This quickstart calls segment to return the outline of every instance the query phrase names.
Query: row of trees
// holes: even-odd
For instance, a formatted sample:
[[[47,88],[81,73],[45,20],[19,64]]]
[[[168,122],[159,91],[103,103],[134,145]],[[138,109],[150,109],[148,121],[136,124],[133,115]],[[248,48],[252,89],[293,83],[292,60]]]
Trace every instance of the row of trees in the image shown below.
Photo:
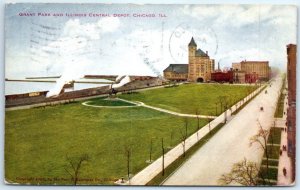
[[[87,154],[83,154],[79,156],[71,158],[67,154],[66,158],[68,165],[64,168],[66,172],[70,175],[74,185],[78,184],[78,178],[82,165],[86,163],[91,160]],[[186,141],[189,135],[188,130],[188,119],[184,117],[183,123],[183,127],[178,129],[180,134],[180,140],[182,147],[183,153],[183,157],[187,156],[186,155]],[[218,96],[218,102],[216,102],[216,116],[218,113],[218,105],[219,103],[221,112],[224,110],[227,110],[228,106],[233,104],[237,97],[230,98],[227,96]],[[130,179],[130,170],[131,150],[130,146],[126,146],[125,149],[126,164],[128,181]],[[162,175],[164,175],[165,171],[164,164],[164,159],[166,148],[164,145],[164,139],[161,137],[162,171]],[[200,120],[200,113],[198,109],[195,112],[197,122],[196,127],[197,140],[199,140]],[[153,138],[150,139],[149,154],[149,158],[148,163],[152,163],[153,159]],[[263,137],[264,131],[260,131],[261,133],[256,135],[251,141],[250,143],[259,142],[260,137]],[[169,150],[172,146],[174,136],[174,132],[172,129],[171,134],[171,138]],[[206,120],[209,126],[209,133],[211,130],[211,121],[213,120],[207,117]],[[254,167],[253,163],[249,163],[244,161],[239,163],[239,167],[242,164],[249,164],[249,167]],[[264,151],[267,151],[267,147],[265,143],[262,147],[266,147]],[[225,123],[226,121],[226,115],[225,117]],[[225,178],[228,179],[228,176]],[[227,181],[229,180],[224,180]]]
[[[274,134],[270,133],[270,129],[264,129],[259,121],[257,121],[258,123],[259,129],[257,133],[257,134],[250,138],[250,147],[254,144],[258,144],[260,148],[264,151],[264,155],[266,156],[266,168],[262,167],[259,167],[257,163],[250,161],[245,158],[241,161],[238,162],[234,164],[230,172],[226,174],[223,174],[219,180],[220,184],[224,185],[228,185],[234,183],[240,184],[246,186],[250,186],[265,185],[270,184],[270,182],[268,178],[269,174],[269,155],[271,152],[273,148],[273,139]],[[268,138],[271,138],[271,148],[269,148],[267,144],[268,142]],[[274,128],[275,126],[275,121],[274,123]]]

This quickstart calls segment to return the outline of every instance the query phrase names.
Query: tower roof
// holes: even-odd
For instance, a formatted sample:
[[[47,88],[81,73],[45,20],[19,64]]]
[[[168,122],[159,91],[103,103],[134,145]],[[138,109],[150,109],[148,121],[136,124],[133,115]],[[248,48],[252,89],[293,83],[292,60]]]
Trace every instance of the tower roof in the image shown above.
[[[188,46],[195,46],[196,48],[197,44],[195,42],[193,36]]]

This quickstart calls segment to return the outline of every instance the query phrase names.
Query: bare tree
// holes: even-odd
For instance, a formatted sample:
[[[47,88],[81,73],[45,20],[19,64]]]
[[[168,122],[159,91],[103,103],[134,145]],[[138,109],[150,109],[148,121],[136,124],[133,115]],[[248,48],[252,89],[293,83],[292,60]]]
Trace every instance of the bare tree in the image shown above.
[[[188,136],[187,128],[188,126],[188,121],[186,117],[184,120],[184,128],[185,126],[184,130],[180,130],[181,136],[181,142],[183,149],[183,155],[185,158],[185,152],[186,140]]]
[[[230,172],[226,174],[223,174],[219,180],[219,183],[222,185],[228,185],[233,183],[237,183],[246,186],[254,186],[258,185],[259,168],[255,162],[247,161],[246,157],[245,159],[241,161],[234,164]]]
[[[149,163],[152,163],[152,151],[153,147],[152,149],[153,145],[153,138],[151,138],[150,143],[149,157]]]
[[[65,171],[70,175],[74,185],[77,185],[79,174],[81,168],[83,163],[89,161],[89,156],[86,154],[82,154],[81,156],[76,158],[72,158],[67,155],[66,154],[66,159],[68,163],[68,166],[65,166]]]
[[[220,108],[221,114],[223,109],[224,96],[219,96],[218,99],[220,104]]]
[[[200,128],[200,121],[199,112],[197,108],[196,112],[197,124],[197,140],[199,140],[198,132]]]
[[[164,141],[162,137],[162,175],[163,177],[165,172],[164,161],[165,150],[164,147]]]
[[[130,162],[131,154],[131,150],[130,146],[126,146],[125,148],[126,162],[127,170],[127,174],[129,185],[130,183]]]
[[[170,139],[170,143],[169,148],[171,149],[173,144],[174,132],[174,130],[171,131]]]
[[[263,129],[263,128],[258,119],[257,121],[259,126],[259,130],[258,130],[257,134],[250,138],[250,146],[255,143],[259,144],[261,149],[263,149],[264,153],[266,157],[267,165],[266,163],[267,168],[266,169],[268,175],[269,163],[269,152],[267,144],[268,137],[270,132],[270,130]]]
[[[209,134],[211,134],[211,123],[212,119],[208,117],[205,119],[207,119],[209,130]]]
[[[218,102],[215,103],[216,107],[216,114],[215,114],[217,117],[218,113]]]

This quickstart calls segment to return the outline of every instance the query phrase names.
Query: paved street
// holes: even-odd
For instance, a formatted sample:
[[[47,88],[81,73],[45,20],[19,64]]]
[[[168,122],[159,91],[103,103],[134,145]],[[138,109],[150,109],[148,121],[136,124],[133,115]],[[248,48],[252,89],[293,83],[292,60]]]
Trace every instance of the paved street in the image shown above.
[[[244,102],[245,101],[241,100],[226,111],[213,120],[208,124],[204,126],[198,131],[196,132],[186,139],[185,146],[187,150],[194,145],[202,138],[209,133],[209,131],[214,129],[217,125],[224,121],[226,115],[230,114],[229,111],[231,108],[232,112],[233,112],[241,106],[242,106]],[[157,175],[161,172],[162,157],[160,157],[151,164],[135,175],[133,177],[128,183],[132,185],[144,185],[146,184]],[[165,154],[164,159],[164,166],[167,167],[179,157],[183,153],[182,149],[182,145],[180,142],[179,144]],[[262,86],[243,99],[248,101],[251,97],[260,92],[260,89],[264,87]]]
[[[259,95],[234,117],[213,137],[187,161],[170,177],[165,181],[163,185],[218,185],[218,180],[222,174],[230,172],[233,164],[246,158],[249,160],[254,161],[260,164],[263,154],[263,150],[259,148],[258,144],[250,146],[249,141],[250,138],[258,132],[258,120],[265,129],[269,129],[274,122],[273,115],[276,108],[276,102],[278,97],[282,82],[281,78],[277,78],[272,84],[272,86],[267,88],[268,94],[262,93]],[[262,106],[265,110],[263,111],[258,110]]]

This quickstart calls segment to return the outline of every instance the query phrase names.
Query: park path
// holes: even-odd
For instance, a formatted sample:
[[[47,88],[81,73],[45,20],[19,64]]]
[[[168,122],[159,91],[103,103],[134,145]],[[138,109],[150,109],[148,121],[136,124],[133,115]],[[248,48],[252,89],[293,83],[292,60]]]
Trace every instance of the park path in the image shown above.
[[[90,107],[101,108],[112,108],[116,109],[121,108],[130,108],[134,107],[141,106],[140,104],[135,104],[132,102],[130,102],[134,104],[135,105],[129,106],[106,106],[94,105],[88,104],[92,101],[85,101],[87,102],[83,102],[82,105]]]
[[[185,146],[186,150],[187,150],[194,145],[202,138],[209,133],[209,131],[213,129],[219,124],[223,122],[224,122],[225,118],[230,118],[230,114],[243,105],[243,103],[250,99],[256,94],[264,87],[262,86],[244,98],[245,101],[242,100],[235,105],[234,105],[223,113],[217,117],[208,124],[203,127],[198,131],[186,139]],[[162,168],[162,157],[161,157],[157,159],[151,164],[135,175],[127,184],[134,185],[145,185],[152,179],[161,172]],[[183,154],[182,144],[180,143],[171,150],[165,154],[164,159],[164,163],[165,167],[169,166],[172,162],[174,162],[177,158]]]
[[[174,115],[181,117],[191,117],[195,118],[197,117],[202,118],[206,118],[213,119],[217,117],[217,116],[201,115],[188,114],[184,114],[168,110],[152,106],[148,105],[145,104],[145,103],[137,101],[135,102],[119,98],[118,99],[120,100],[128,103],[135,104],[139,106],[145,107],[151,109],[162,112]]]
[[[260,165],[263,154],[263,151],[257,143],[250,146],[249,139],[256,134],[259,128],[258,125],[258,120],[264,129],[269,129],[272,125],[274,120],[273,116],[276,108],[277,99],[279,95],[278,91],[280,91],[282,80],[281,78],[276,78],[271,87],[267,87],[268,94],[261,93],[242,109],[237,115],[233,116],[231,120],[221,128],[219,132],[216,134],[189,159],[168,178],[162,185],[219,185],[218,181],[222,174],[229,173],[234,163],[241,161],[245,158],[248,160],[256,162]],[[264,106],[264,111],[259,111],[260,106]]]

